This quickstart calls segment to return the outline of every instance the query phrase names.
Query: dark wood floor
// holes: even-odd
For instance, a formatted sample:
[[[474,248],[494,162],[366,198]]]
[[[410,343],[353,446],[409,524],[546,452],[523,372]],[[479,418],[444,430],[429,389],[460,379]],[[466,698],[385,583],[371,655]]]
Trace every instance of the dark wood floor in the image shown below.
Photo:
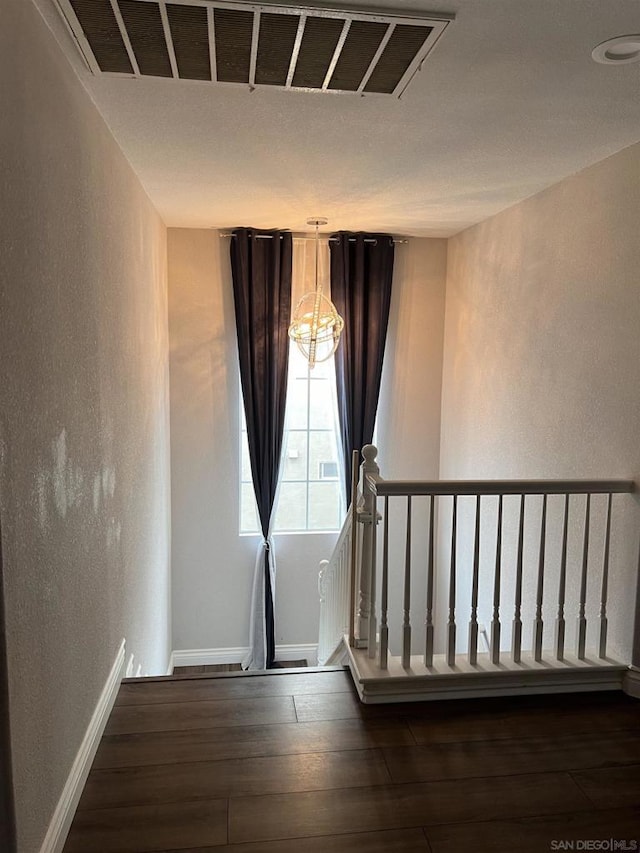
[[[576,842],[610,839],[628,842],[630,851],[640,842],[640,703],[621,694],[586,694],[378,706],[361,706],[346,672],[276,672],[266,675],[208,677],[198,676],[123,683],[65,847],[65,853],[135,853],[184,850],[247,853],[496,853],[519,851],[532,853],[564,848]]]

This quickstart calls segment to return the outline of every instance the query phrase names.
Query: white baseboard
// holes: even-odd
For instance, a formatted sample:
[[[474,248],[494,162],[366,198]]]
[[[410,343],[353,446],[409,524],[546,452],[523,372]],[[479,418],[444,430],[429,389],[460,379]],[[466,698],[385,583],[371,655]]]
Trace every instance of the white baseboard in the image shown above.
[[[625,675],[623,681],[623,691],[634,698],[640,699],[640,669],[632,666]]]
[[[173,672],[173,671],[175,664],[175,653],[172,651],[169,656],[169,658],[167,666],[167,670],[166,674],[170,676]]]
[[[129,678],[134,677],[135,665],[134,656],[132,653],[129,657],[125,670],[124,675],[125,678]]]
[[[146,677],[147,673],[142,672],[142,663],[136,663],[134,654],[131,654],[128,661],[124,674],[124,678],[133,678]]]
[[[212,665],[236,663],[240,663],[249,651],[248,647],[231,647],[229,648],[205,649],[192,649],[174,650],[171,655],[170,662],[171,667],[169,674],[173,671],[173,667]],[[304,645],[284,645],[276,646],[276,660],[289,660],[306,659],[309,666],[315,666],[317,661],[317,644],[308,644]]]
[[[98,746],[118,692],[125,667],[125,640],[123,639],[104,687],[98,701],[71,769],[40,849],[40,853],[62,853],[69,830]]]

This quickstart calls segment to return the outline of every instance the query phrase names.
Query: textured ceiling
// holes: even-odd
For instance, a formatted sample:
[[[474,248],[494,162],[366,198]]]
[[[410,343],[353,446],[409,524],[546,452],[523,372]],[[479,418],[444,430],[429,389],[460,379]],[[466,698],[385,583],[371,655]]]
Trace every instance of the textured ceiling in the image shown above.
[[[640,140],[640,65],[602,66],[591,61],[593,46],[613,36],[640,32],[640,0],[433,0],[423,3],[399,0],[394,7],[403,13],[455,13],[455,18],[402,99],[227,87],[191,81],[94,77],[84,67],[52,0],[35,0],[167,225],[184,227],[226,227],[245,225],[303,230],[308,216],[328,216],[330,229],[384,230],[416,236],[448,236],[489,216],[580,169]],[[355,2],[351,8],[372,8]]]

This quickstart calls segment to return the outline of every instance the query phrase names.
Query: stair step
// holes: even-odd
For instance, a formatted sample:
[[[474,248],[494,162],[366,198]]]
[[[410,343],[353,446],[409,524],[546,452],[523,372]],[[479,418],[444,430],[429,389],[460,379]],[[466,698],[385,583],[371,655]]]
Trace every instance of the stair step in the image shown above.
[[[147,683],[155,681],[171,681],[200,680],[224,678],[248,678],[258,676],[268,676],[273,677],[291,674],[304,674],[318,672],[343,671],[345,666],[313,666],[315,667],[280,668],[267,670],[219,672],[213,672],[165,675],[161,676],[132,677],[122,679],[122,684]]]

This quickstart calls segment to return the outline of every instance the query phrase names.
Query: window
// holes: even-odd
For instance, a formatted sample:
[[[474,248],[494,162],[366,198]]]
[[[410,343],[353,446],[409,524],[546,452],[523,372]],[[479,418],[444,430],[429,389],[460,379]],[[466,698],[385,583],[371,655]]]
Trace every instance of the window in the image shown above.
[[[334,359],[319,363],[312,370],[294,343],[290,347],[286,415],[279,492],[276,498],[274,532],[339,531],[344,517],[344,506],[339,475]],[[241,403],[242,432],[241,439],[241,488],[240,533],[259,533],[259,527],[250,467],[244,410]],[[314,290],[316,269],[314,241],[293,238],[293,255],[292,307],[306,293]],[[326,294],[330,293],[328,241],[321,240],[318,274]]]
[[[344,512],[339,476],[338,451],[336,429],[337,417],[333,360],[317,364],[313,370],[309,370],[307,361],[294,345],[290,350],[287,396],[287,412],[283,443],[280,484],[277,497],[274,532],[336,531],[341,528]],[[251,474],[244,412],[242,418],[242,468],[240,533],[251,533],[259,531]]]

